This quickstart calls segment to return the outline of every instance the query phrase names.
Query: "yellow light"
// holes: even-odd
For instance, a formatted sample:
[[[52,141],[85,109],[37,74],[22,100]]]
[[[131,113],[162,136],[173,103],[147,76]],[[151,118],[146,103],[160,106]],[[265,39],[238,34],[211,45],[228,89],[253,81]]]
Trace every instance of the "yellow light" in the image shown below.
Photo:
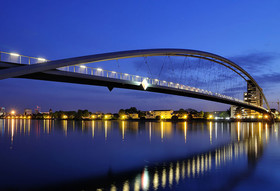
[[[28,119],[31,119],[31,116],[28,116]]]
[[[162,114],[161,119],[164,119],[164,116]]]
[[[38,61],[45,62],[47,60],[44,58],[38,58],[37,57]]]
[[[241,118],[241,115],[237,115],[237,118]]]
[[[13,110],[11,112],[12,115],[15,115],[16,112]]]
[[[258,118],[262,118],[262,115],[258,115]]]
[[[187,119],[187,115],[184,115],[184,119]]]
[[[125,116],[123,114],[122,119],[125,119]]]
[[[15,53],[10,53],[11,56],[15,56],[16,57],[21,56],[19,54]]]
[[[69,117],[67,115],[62,115],[64,116],[61,118],[66,119]]]
[[[253,114],[251,117],[252,118],[254,118]]]
[[[10,116],[6,117],[9,119],[10,119]]]
[[[209,115],[209,119],[212,119],[213,117],[213,115]]]
[[[91,118],[95,118],[95,115],[91,115]]]
[[[263,116],[267,119],[268,117],[268,115]]]

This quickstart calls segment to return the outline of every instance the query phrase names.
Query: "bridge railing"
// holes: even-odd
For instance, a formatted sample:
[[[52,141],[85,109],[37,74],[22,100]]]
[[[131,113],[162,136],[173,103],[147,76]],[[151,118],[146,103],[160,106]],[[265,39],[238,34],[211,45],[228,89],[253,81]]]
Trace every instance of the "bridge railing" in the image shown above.
[[[58,69],[63,71],[79,73],[91,75],[104,77],[116,79],[125,80],[136,82],[140,85],[143,81],[145,79],[149,85],[150,84],[160,86],[185,90],[201,93],[218,97],[232,100],[243,103],[248,103],[246,104],[253,105],[242,100],[221,94],[217,93],[214,93],[210,91],[198,88],[185,85],[177,83],[170,82],[163,80],[155,79],[136,75],[132,75],[127,73],[122,73],[114,71],[105,70],[100,68],[95,68],[82,65],[78,65],[80,66],[69,66],[61,68]]]
[[[263,108],[262,106],[255,105],[233,97],[224,95],[218,93],[214,93],[210,91],[197,88],[177,83],[170,82],[162,80],[154,79],[146,77],[136,75],[132,75],[127,73],[120,73],[120,72],[104,70],[100,68],[94,68],[83,65],[79,65],[77,66],[70,66],[59,68],[57,69],[60,70],[70,72],[80,73],[84,74],[104,77],[116,79],[125,80],[136,82],[140,85],[143,81],[145,79],[149,85],[150,84],[160,86],[185,90],[201,93],[227,99],[233,100],[237,102],[244,103],[254,106],[254,107]],[[35,64],[50,61],[48,60],[43,58],[26,56],[15,53],[11,53],[0,51],[0,61],[7,62],[9,62],[21,64]]]
[[[30,65],[31,64],[35,64],[44,62],[49,61],[43,58],[38,57],[34,57],[26,56],[15,53],[11,53],[0,51],[0,61],[7,62],[9,62],[21,64],[26,64]]]

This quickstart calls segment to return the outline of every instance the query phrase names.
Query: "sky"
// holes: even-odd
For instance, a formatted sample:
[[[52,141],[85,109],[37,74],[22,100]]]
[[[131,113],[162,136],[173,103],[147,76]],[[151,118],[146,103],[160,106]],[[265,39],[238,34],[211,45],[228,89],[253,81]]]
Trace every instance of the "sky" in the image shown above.
[[[252,75],[262,87],[267,98],[271,102],[275,102],[280,96],[280,70],[279,66],[280,56],[280,14],[279,10],[280,1],[276,0],[265,1],[255,0],[232,0],[228,1],[220,0],[209,1],[205,0],[190,1],[180,0],[173,1],[167,0],[82,0],[78,1],[60,0],[39,1],[35,0],[14,0],[1,2],[0,22],[0,51],[13,52],[28,56],[41,57],[51,60],[116,51],[139,49],[160,48],[176,48],[200,50],[220,55],[234,61]],[[51,108],[55,110],[68,110],[87,109],[91,111],[116,112],[120,109],[134,106],[142,110],[191,108],[208,111],[228,109],[229,105],[190,98],[146,92],[140,92],[131,90],[115,89],[111,92],[105,87],[21,79],[6,79],[0,81],[0,106],[6,107],[8,111],[14,109],[22,112],[24,108],[35,108],[38,104],[44,112]],[[137,70],[133,66],[127,66],[132,74]],[[277,107],[273,103],[271,107]]]

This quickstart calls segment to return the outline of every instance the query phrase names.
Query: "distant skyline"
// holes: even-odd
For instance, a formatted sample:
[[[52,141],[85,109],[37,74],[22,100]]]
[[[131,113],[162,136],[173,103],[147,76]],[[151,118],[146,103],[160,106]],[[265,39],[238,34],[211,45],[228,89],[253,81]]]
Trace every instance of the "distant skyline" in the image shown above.
[[[177,48],[201,50],[217,54],[232,60],[248,71],[262,87],[269,101],[277,101],[280,97],[280,71],[279,67],[280,55],[280,15],[279,11],[280,1],[274,0],[264,3],[264,1],[221,1],[223,0],[189,2],[181,0],[175,2],[164,0],[159,2],[150,0],[134,1],[129,0],[119,1],[110,0],[106,1],[38,1],[34,0],[24,1],[17,0],[2,2],[0,15],[1,21],[0,40],[0,51],[15,52],[25,55],[44,58],[52,60],[107,52],[137,49],[160,48]],[[4,106],[9,110],[13,108],[22,112],[26,108],[35,108],[38,104],[44,111],[48,111],[51,107],[54,111],[59,109],[68,110],[87,109],[91,111],[117,112],[121,108],[135,107],[141,110],[191,108],[208,111],[228,109],[229,105],[189,98],[154,93],[120,89],[115,89],[110,93],[106,87],[92,86],[20,79],[6,79],[0,81],[0,107]],[[136,71],[136,66],[130,66],[129,70],[133,75]],[[270,105],[275,108],[276,104]]]

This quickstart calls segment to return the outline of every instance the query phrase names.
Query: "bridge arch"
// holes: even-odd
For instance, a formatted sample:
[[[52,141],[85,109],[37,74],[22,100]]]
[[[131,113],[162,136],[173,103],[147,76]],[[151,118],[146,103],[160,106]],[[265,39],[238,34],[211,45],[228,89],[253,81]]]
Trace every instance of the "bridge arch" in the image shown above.
[[[230,60],[218,55],[211,53],[202,51],[186,49],[142,49],[140,50],[136,50],[122,51],[91,55],[64,59],[52,61],[48,61],[48,62],[30,65],[13,68],[5,69],[0,71],[0,79],[10,78],[33,73],[45,71],[67,66],[83,64],[112,60],[129,58],[155,56],[174,56],[191,57],[203,59],[214,62],[228,68],[236,73],[246,81],[250,80],[257,88],[260,92],[264,100],[268,110],[271,111],[267,100],[261,88],[252,76],[242,68],[238,65]]]

